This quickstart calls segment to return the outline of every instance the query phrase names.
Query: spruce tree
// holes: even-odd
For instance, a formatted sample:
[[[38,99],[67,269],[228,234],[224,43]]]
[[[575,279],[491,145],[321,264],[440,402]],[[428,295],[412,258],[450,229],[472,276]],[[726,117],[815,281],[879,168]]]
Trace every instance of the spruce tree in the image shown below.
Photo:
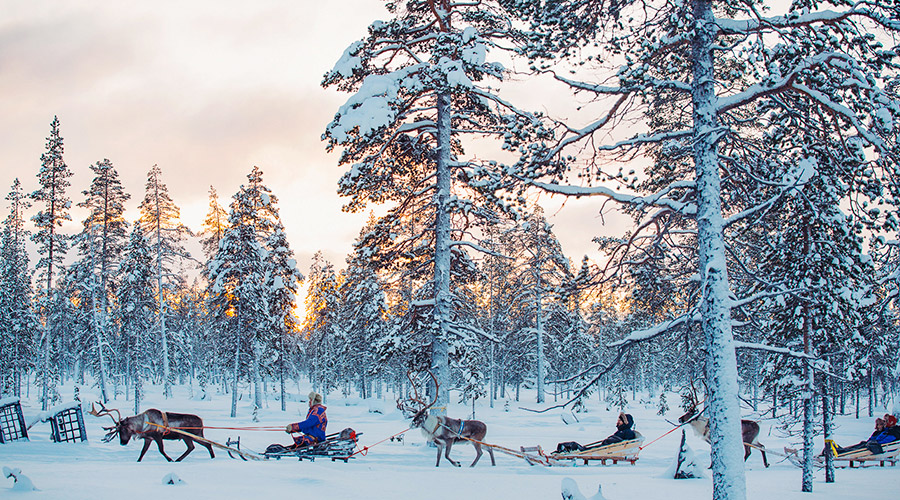
[[[52,318],[56,315],[50,308],[53,301],[53,287],[55,274],[59,273],[68,245],[68,237],[60,232],[63,223],[71,219],[69,212],[71,203],[65,192],[70,185],[69,178],[72,174],[63,158],[64,149],[63,140],[60,134],[58,119],[56,115],[51,123],[50,135],[47,139],[46,150],[41,157],[41,167],[38,177],[40,188],[31,194],[31,198],[39,207],[39,211],[32,219],[37,230],[30,237],[36,243],[39,258],[36,264],[38,283],[38,296],[39,310],[44,323],[38,342],[38,348],[41,359],[41,400],[42,410],[48,410],[50,402],[52,388],[57,382],[58,370],[52,369],[50,360],[56,356],[55,350],[59,344],[58,340],[51,337],[53,331]]]
[[[121,331],[126,378],[133,391],[135,413],[141,413],[143,379],[149,377],[154,361],[153,353],[157,348],[159,339],[154,339],[153,330],[154,319],[158,306],[158,301],[154,291],[156,280],[153,250],[137,222],[132,230],[119,267],[121,282],[118,292],[118,306],[116,310],[116,319]]]
[[[190,232],[180,221],[180,210],[171,198],[166,185],[161,178],[162,172],[158,166],[154,165],[148,174],[144,198],[139,206],[140,218],[137,223],[148,240],[154,256],[155,289],[157,297],[156,328],[163,379],[164,397],[171,397],[172,375],[170,369],[170,334],[166,327],[166,318],[169,313],[166,302],[168,294],[172,293],[180,277],[174,270],[175,264],[191,255],[182,247],[182,241]]]

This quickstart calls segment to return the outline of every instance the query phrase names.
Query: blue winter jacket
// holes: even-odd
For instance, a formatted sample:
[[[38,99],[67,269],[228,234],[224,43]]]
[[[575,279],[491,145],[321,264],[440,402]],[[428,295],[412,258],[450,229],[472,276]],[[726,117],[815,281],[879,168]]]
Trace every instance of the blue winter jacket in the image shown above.
[[[897,440],[897,437],[891,432],[886,429],[875,435],[874,435],[868,440],[874,441],[880,444],[884,444],[892,442]]]
[[[291,424],[292,431],[306,434],[315,438],[317,442],[325,441],[326,437],[326,432],[327,419],[325,411],[327,409],[319,403],[310,408],[306,419],[301,422]]]

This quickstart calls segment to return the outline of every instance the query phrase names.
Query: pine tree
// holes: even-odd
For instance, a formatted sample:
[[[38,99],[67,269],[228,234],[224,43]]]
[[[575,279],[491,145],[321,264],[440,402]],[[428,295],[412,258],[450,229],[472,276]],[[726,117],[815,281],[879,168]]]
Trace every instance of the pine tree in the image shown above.
[[[259,240],[258,225],[258,202],[253,190],[242,185],[241,191],[235,194],[230,209],[228,225],[215,258],[209,262],[207,271],[210,283],[209,299],[211,312],[221,321],[229,324],[227,341],[234,347],[232,354],[232,417],[236,416],[238,380],[243,366],[248,366],[255,389],[254,401],[257,407],[262,407],[262,384],[259,364],[264,343],[271,327],[266,258],[268,253]],[[241,358],[249,358],[242,366]]]
[[[32,218],[37,230],[30,236],[37,245],[39,257],[36,267],[39,283],[39,307],[44,323],[38,343],[41,360],[41,391],[42,410],[48,410],[51,388],[58,380],[53,378],[59,371],[51,369],[50,360],[56,357],[54,350],[59,344],[58,339],[51,338],[51,333],[54,329],[51,322],[54,312],[49,309],[53,298],[53,286],[55,273],[59,273],[68,245],[68,237],[59,231],[65,221],[71,220],[69,213],[71,203],[65,192],[70,185],[69,178],[72,174],[63,159],[64,147],[59,128],[59,119],[55,116],[52,122],[50,135],[47,139],[46,150],[41,157],[42,166],[38,175],[40,188],[31,194],[31,199],[40,206],[39,212]]]
[[[118,294],[117,322],[120,326],[123,340],[123,354],[126,376],[133,388],[135,414],[141,412],[142,390],[142,381],[151,371],[154,360],[153,353],[158,345],[158,339],[153,338],[152,329],[159,302],[153,291],[156,280],[153,250],[139,225],[135,224],[131,232],[119,269],[121,283]]]
[[[204,254],[208,260],[214,257],[217,251],[219,243],[221,240],[227,227],[228,214],[220,204],[218,200],[218,196],[214,187],[210,185],[209,198],[209,210],[203,223],[203,229],[200,234],[201,238],[200,241],[203,248]]]
[[[299,271],[277,213],[275,206],[271,205],[277,219],[276,229],[267,237],[266,246],[268,250],[266,259],[270,309],[269,316],[272,325],[271,332],[267,340],[269,350],[275,352],[277,357],[275,370],[279,380],[281,409],[286,411],[286,402],[285,379],[289,371],[289,362],[296,349],[296,334],[300,328],[294,312],[297,306],[296,301],[297,292],[304,277]]]
[[[301,333],[306,345],[305,356],[313,388],[326,396],[332,390],[340,386],[337,374],[341,367],[351,360],[346,349],[345,325],[339,324],[338,315],[340,308],[340,301],[338,277],[332,264],[324,259],[321,252],[315,252],[307,278],[307,292],[305,302],[305,319]]]
[[[127,222],[124,218],[124,204],[131,198],[123,189],[116,170],[107,158],[90,166],[95,175],[89,189],[83,192],[86,198],[78,206],[88,210],[88,216],[83,222],[82,232],[76,237],[80,265],[84,267],[79,273],[78,282],[83,289],[81,296],[82,306],[88,310],[91,320],[88,324],[95,338],[94,347],[87,352],[96,352],[95,365],[98,373],[101,397],[105,404],[108,400],[107,389],[108,367],[104,350],[108,348],[111,333],[110,312],[110,297],[116,293],[118,265],[127,239]]]
[[[175,262],[191,256],[183,249],[182,242],[189,231],[180,221],[180,211],[169,195],[167,186],[162,182],[160,168],[155,164],[149,172],[145,190],[145,196],[139,206],[140,218],[137,223],[148,240],[154,254],[157,302],[156,324],[163,375],[164,397],[171,397],[170,346],[169,332],[166,327],[166,317],[168,313],[166,302],[166,297],[172,290],[179,277],[173,270]]]
[[[24,225],[24,211],[30,207],[30,203],[23,193],[19,180],[15,179],[10,192],[5,199],[9,201],[9,214],[3,222],[2,237],[0,241],[0,373],[4,374],[0,380],[0,394],[21,396],[22,375],[27,373],[32,358],[31,335],[41,328],[33,311],[31,274],[28,267],[28,254],[25,247],[25,241],[29,235]]]
[[[435,312],[426,314],[436,322],[427,365],[434,371],[440,386],[436,405],[441,408],[449,401],[450,372],[452,297],[451,271],[454,248],[462,244],[463,234],[453,230],[453,217],[475,218],[483,215],[487,200],[462,187],[480,188],[474,181],[473,171],[490,170],[494,165],[474,158],[466,162],[461,140],[465,135],[499,138],[500,122],[532,122],[531,116],[513,109],[489,89],[488,82],[502,80],[503,66],[486,60],[488,49],[499,49],[506,38],[516,36],[503,14],[487,4],[454,3],[443,1],[406,1],[387,4],[393,19],[372,23],[367,37],[351,45],[322,83],[355,93],[339,110],[324,134],[329,150],[343,146],[340,165],[353,165],[340,182],[339,194],[350,198],[347,210],[360,210],[369,202],[397,202],[397,207],[377,226],[382,244],[398,233],[408,217],[419,216],[430,236],[414,235],[405,245],[408,250],[429,253],[432,286],[425,287]],[[427,212],[413,213],[427,198]],[[516,134],[508,134],[505,144],[511,148]],[[371,256],[378,244],[361,253]],[[370,240],[373,244],[379,237],[376,233]]]

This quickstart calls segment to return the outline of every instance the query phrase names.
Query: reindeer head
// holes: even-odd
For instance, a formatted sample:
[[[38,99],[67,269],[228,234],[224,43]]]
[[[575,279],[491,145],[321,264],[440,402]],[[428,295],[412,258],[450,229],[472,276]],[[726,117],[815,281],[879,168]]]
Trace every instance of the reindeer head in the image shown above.
[[[414,391],[415,396],[406,400],[397,400],[397,407],[406,414],[412,414],[411,428],[421,428],[428,417],[428,411],[436,402],[436,397],[429,403],[425,403],[418,394],[418,390],[415,382],[408,371],[407,376],[410,382],[412,390]],[[438,384],[436,378],[432,372],[428,371],[428,375],[430,375],[435,385],[435,395],[437,392]]]
[[[89,414],[96,417],[109,416],[113,422],[113,426],[102,428],[108,432],[101,441],[105,442],[109,442],[118,435],[120,438],[120,445],[126,445],[133,434],[127,424],[127,419],[122,419],[121,414],[117,409],[108,409],[101,403],[97,402],[100,406],[100,411],[96,410],[95,403],[92,403],[92,408]],[[118,418],[111,416],[114,411],[118,416]]]

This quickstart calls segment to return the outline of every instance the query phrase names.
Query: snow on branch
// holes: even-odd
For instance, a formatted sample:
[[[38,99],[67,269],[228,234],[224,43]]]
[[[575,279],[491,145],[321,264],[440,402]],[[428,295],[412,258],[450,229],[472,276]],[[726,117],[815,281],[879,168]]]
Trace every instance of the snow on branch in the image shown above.
[[[867,18],[887,28],[894,29],[900,29],[900,21],[887,17],[870,7],[881,7],[885,4],[863,0],[854,4],[850,9],[843,11],[826,10],[817,12],[793,13],[783,16],[742,20],[722,19],[716,19],[715,23],[724,34],[749,34],[776,29],[788,29],[816,25],[826,25],[839,23],[851,17],[862,17]]]
[[[448,244],[451,246],[466,246],[470,247],[479,252],[496,257],[507,259],[513,259],[513,257],[502,254],[483,247],[482,246],[472,242],[459,240],[461,241],[452,241]]]
[[[816,356],[797,351],[794,351],[790,349],[758,343],[754,343],[739,341],[733,341],[736,349],[742,348],[745,349],[758,350],[785,355],[792,357],[813,360],[819,360]]]
[[[653,206],[667,208],[686,216],[696,215],[696,205],[692,203],[684,203],[664,196],[675,189],[693,188],[693,181],[679,181],[671,184],[659,192],[648,196],[628,195],[603,186],[582,186],[562,185],[532,181],[527,181],[532,185],[550,193],[562,194],[568,196],[602,196],[618,202],[642,207]]]

